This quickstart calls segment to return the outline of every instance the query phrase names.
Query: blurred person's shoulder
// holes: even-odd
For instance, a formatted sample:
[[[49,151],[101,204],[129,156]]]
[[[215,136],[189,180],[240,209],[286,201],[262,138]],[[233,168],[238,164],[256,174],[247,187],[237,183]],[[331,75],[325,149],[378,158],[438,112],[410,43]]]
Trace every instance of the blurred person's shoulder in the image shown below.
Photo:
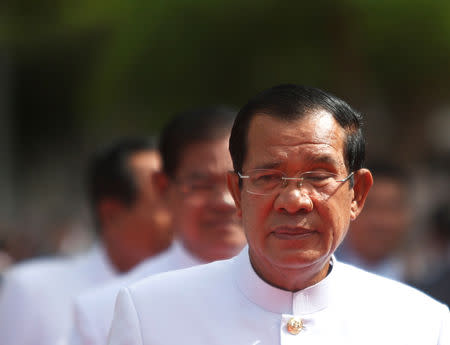
[[[4,272],[4,279],[8,281],[10,280],[25,281],[38,279],[39,281],[42,277],[42,275],[53,274],[64,272],[74,259],[74,258],[62,256],[52,256],[50,257],[40,257],[26,260],[13,265],[8,270]]]
[[[450,266],[449,266],[438,275],[433,280],[429,281],[425,284],[419,285],[419,288],[432,296],[438,300],[450,306]]]
[[[96,263],[102,255],[98,253],[98,248],[93,248],[85,252],[79,253],[73,256],[54,256],[34,258],[14,265],[4,273],[3,287],[8,286],[25,289],[30,288],[36,290],[40,288],[50,288],[53,286],[67,286],[74,283],[74,287],[83,283],[82,277],[91,280],[95,279],[88,276],[95,275]],[[89,274],[89,267],[93,271]]]
[[[404,315],[405,312],[414,309],[416,313],[435,315],[440,313],[446,309],[448,313],[448,308],[441,303],[420,290],[401,282],[369,272],[345,263],[339,262],[337,266],[339,274],[339,292],[347,296],[342,300],[352,300],[351,306],[357,309],[362,308],[367,311],[369,309],[373,315],[384,312],[388,312],[394,321],[396,316]]]
[[[173,251],[173,245],[170,249],[160,254],[145,260],[131,271],[108,282],[84,291],[75,298],[74,310],[76,316],[77,324],[75,332],[78,336],[89,337],[93,337],[97,338],[97,343],[105,342],[112,319],[114,311],[115,300],[118,293],[122,287],[144,278],[150,275],[174,269]]]
[[[19,298],[24,301],[28,301],[34,300],[37,295],[44,299],[44,292],[54,290],[53,288],[61,285],[58,281],[68,282],[68,274],[71,270],[70,265],[71,259],[67,257],[58,257],[42,257],[30,259],[14,265],[4,272],[1,284],[0,295],[1,299],[6,303],[4,300],[9,300],[13,298]]]
[[[119,276],[98,286],[96,286],[85,291],[76,297],[76,304],[82,307],[90,308],[95,307],[111,302],[113,303],[117,293],[121,287],[132,284],[134,282],[151,275],[167,271],[173,269],[170,255],[170,249],[160,254],[145,260],[132,270],[129,272]]]

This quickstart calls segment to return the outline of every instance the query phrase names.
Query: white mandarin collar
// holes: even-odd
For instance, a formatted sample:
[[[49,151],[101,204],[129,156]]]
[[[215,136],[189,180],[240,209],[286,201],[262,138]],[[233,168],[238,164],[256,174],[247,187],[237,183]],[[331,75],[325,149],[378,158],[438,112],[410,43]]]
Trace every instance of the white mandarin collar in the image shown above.
[[[179,269],[187,268],[198,265],[205,263],[199,259],[189,252],[187,250],[178,240],[175,240],[172,245],[170,249],[171,255],[173,255],[175,266]]]
[[[102,244],[97,243],[85,254],[78,256],[80,267],[91,274],[93,281],[102,282],[106,281],[115,277],[119,274],[113,266]]]
[[[288,314],[301,315],[313,313],[321,310],[329,306],[332,300],[331,295],[333,291],[332,287],[336,274],[336,260],[332,256],[332,262],[333,268],[326,278],[314,285],[297,292],[286,291],[275,287],[265,282],[256,274],[250,262],[247,245],[234,260],[233,273],[238,286],[241,291],[250,301],[271,312],[282,314]]]

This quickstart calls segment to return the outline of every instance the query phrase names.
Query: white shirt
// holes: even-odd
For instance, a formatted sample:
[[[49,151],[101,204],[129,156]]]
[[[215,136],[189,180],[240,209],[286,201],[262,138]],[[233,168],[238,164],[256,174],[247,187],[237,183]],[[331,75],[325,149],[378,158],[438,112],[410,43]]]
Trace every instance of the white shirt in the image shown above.
[[[35,259],[25,263],[15,266],[5,274],[0,293],[0,345],[51,345],[56,344],[69,332],[72,322],[71,306],[73,298],[84,290],[105,282],[114,277],[115,273],[102,247],[95,247],[79,257],[67,258]]]
[[[175,272],[171,272],[150,277],[122,289],[117,298],[114,318],[109,337],[109,345],[274,345],[278,344],[287,345],[299,344],[316,345],[323,344],[362,345],[374,344],[393,345],[450,345],[450,314],[448,308],[420,292],[403,284],[377,276],[348,265],[335,261],[332,270],[327,277],[315,285],[294,293],[276,288],[263,281],[254,271],[249,261],[247,248],[234,258]],[[287,324],[294,315],[302,319],[304,327],[297,336],[287,332]]]
[[[129,273],[103,286],[88,291],[77,298],[75,304],[75,326],[72,332],[70,343],[72,345],[78,344],[89,345],[106,345],[108,334],[113,316],[115,299],[121,287],[125,286],[153,274],[190,267],[201,263],[199,260],[186,251],[181,244],[176,242],[165,252],[157,256],[146,260]]]

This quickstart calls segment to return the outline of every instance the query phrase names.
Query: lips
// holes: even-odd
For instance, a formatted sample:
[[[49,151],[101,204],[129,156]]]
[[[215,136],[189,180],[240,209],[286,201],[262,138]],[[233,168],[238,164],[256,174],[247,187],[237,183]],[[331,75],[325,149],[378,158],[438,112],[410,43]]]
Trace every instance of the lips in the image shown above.
[[[271,234],[280,239],[292,240],[297,239],[303,239],[311,236],[317,233],[317,231],[313,229],[309,229],[301,227],[285,226],[279,226],[272,230]]]

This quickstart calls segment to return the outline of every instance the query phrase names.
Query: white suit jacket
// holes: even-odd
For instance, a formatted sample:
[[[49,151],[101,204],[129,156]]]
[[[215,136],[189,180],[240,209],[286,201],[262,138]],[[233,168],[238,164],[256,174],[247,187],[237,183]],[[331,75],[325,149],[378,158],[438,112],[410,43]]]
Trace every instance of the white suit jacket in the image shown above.
[[[103,283],[116,275],[102,247],[96,247],[88,252],[76,257],[68,258],[37,259],[15,266],[5,274],[0,293],[0,345],[51,345],[58,344],[69,331],[72,323],[72,316],[71,309],[73,298],[84,290],[98,284]]]
[[[294,293],[278,289],[264,282],[253,270],[248,258],[248,248],[235,258],[174,272],[152,276],[121,290],[116,301],[115,313],[109,336],[109,345],[269,345],[284,344],[327,345],[331,344],[354,345],[450,345],[450,315],[448,307],[418,291],[400,283],[380,277],[334,260],[333,268],[327,277],[316,285]],[[304,328],[296,335],[287,332],[287,324],[293,316],[301,317]]]
[[[112,282],[100,287],[88,291],[77,298],[75,304],[75,315],[74,319],[75,323],[70,340],[70,345],[106,345],[109,331],[113,316],[115,299],[120,288],[153,274],[189,267],[202,263],[186,251],[181,244],[175,242],[167,251],[157,256],[146,260],[126,275],[116,279]]]

